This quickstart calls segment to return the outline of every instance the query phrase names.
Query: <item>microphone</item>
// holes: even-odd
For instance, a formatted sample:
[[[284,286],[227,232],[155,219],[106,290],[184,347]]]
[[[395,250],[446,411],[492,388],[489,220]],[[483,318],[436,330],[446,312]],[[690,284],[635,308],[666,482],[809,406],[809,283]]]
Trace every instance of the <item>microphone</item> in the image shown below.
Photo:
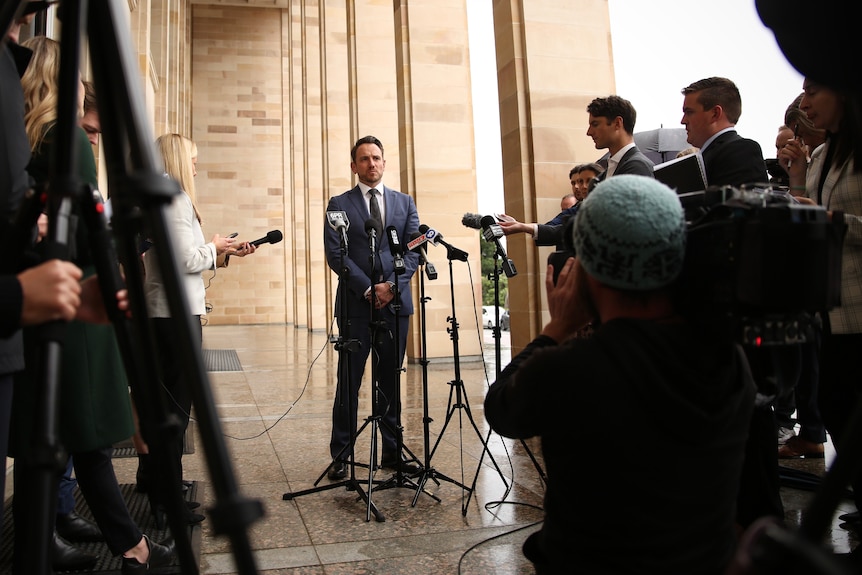
[[[333,230],[341,232],[342,247],[345,248],[348,244],[347,230],[349,229],[349,220],[345,211],[327,211],[326,214],[328,224]]]
[[[507,256],[505,250],[499,240],[503,233],[501,228],[493,216],[485,216],[481,218],[481,223],[483,230],[483,236],[488,242],[493,241],[496,246],[496,251],[502,260],[502,269],[507,277],[514,277],[517,273],[514,264]]]
[[[427,242],[427,237],[418,231],[411,234],[411,239],[408,243],[408,249],[412,251],[416,251],[421,254],[422,261],[425,265],[426,274],[429,280],[435,280],[438,276],[436,269],[432,263],[428,260],[426,251],[424,247],[424,243]]]
[[[448,258],[453,260],[466,261],[469,257],[468,253],[455,247],[443,240],[443,236],[437,231],[424,224],[419,226],[419,231],[425,233],[427,240],[434,244],[434,245],[441,244],[447,248]]]
[[[472,213],[465,213],[462,218],[462,224],[467,227],[478,230],[482,228],[481,222],[482,216]]]
[[[283,238],[282,232],[278,230],[273,230],[268,232],[265,237],[249,242],[251,245],[258,246],[262,244],[267,243],[275,244],[281,242]]]
[[[380,222],[374,218],[370,218],[365,221],[364,227],[369,239],[369,244],[372,254],[377,252],[377,239],[378,231],[380,228]]]
[[[391,225],[387,227],[385,232],[388,239],[390,250],[394,259],[393,263],[394,267],[394,271],[396,275],[404,273],[406,271],[404,259],[404,250],[399,240],[397,231],[394,226]]]

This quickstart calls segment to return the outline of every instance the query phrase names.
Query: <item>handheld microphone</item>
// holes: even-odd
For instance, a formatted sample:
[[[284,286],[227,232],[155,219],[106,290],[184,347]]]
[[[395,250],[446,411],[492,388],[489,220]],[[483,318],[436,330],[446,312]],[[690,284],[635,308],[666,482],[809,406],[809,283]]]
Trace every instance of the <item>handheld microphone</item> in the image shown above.
[[[436,269],[433,264],[428,260],[426,251],[424,247],[424,243],[427,242],[427,237],[419,231],[411,233],[411,239],[408,243],[408,248],[412,251],[417,251],[421,256],[422,262],[425,266],[426,274],[429,280],[435,280],[438,276]]]
[[[473,229],[482,229],[481,221],[483,216],[477,214],[471,213],[465,213],[462,218],[462,224],[467,227]]]
[[[249,242],[250,245],[258,246],[262,244],[267,243],[275,244],[281,242],[283,238],[282,232],[278,230],[273,230],[268,232],[265,237]]]
[[[406,271],[404,259],[404,250],[399,240],[397,231],[395,227],[391,225],[387,227],[385,232],[388,239],[390,250],[394,258],[393,263],[395,275],[400,274]]]
[[[435,245],[441,244],[447,248],[447,252],[449,259],[463,261],[467,261],[469,256],[468,253],[455,247],[443,240],[443,236],[438,231],[423,224],[419,226],[419,231],[425,234],[428,241]]]
[[[499,239],[503,234],[501,227],[497,223],[493,216],[485,216],[481,219],[481,223],[483,230],[483,237],[488,241],[493,241],[496,246],[496,251],[502,260],[502,269],[507,277],[514,277],[517,273],[514,264],[507,256],[505,251]]]

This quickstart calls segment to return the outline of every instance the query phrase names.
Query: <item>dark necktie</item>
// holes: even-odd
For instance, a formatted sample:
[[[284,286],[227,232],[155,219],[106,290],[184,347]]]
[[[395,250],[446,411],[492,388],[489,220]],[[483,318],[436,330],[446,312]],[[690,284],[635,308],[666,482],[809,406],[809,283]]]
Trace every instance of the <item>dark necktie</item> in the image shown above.
[[[369,201],[370,216],[377,222],[376,230],[377,238],[377,242],[381,241],[383,232],[383,221],[382,219],[377,196],[379,192],[375,187],[369,191],[370,196]]]

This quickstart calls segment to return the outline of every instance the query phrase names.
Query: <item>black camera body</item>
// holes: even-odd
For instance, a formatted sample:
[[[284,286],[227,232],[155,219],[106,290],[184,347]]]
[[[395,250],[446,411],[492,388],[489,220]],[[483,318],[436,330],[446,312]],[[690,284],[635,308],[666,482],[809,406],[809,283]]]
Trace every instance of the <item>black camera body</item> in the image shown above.
[[[750,188],[711,187],[704,191],[679,195],[687,220],[686,249],[683,270],[674,286],[676,301],[680,311],[690,319],[707,324],[712,329],[724,331],[744,345],[786,345],[805,341],[816,313],[825,312],[840,304],[841,257],[846,225],[840,212],[833,212],[831,219],[823,207],[799,204],[786,192],[772,190],[767,186]],[[566,259],[575,255],[571,232],[575,217],[565,223],[564,236],[565,249],[551,253],[547,262],[554,267],[554,284]]]

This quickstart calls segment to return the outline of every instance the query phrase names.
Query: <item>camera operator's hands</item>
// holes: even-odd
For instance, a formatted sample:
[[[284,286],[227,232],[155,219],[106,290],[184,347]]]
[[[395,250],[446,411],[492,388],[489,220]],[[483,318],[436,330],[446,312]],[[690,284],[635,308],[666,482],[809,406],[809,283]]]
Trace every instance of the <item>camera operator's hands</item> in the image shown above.
[[[570,257],[563,266],[554,285],[554,269],[552,265],[548,265],[546,275],[546,287],[549,310],[551,318],[541,333],[558,342],[562,342],[576,335],[580,329],[596,318],[591,317],[592,306],[588,305],[589,299],[588,294],[580,292],[586,288],[586,282],[579,277],[585,273],[574,257]]]

